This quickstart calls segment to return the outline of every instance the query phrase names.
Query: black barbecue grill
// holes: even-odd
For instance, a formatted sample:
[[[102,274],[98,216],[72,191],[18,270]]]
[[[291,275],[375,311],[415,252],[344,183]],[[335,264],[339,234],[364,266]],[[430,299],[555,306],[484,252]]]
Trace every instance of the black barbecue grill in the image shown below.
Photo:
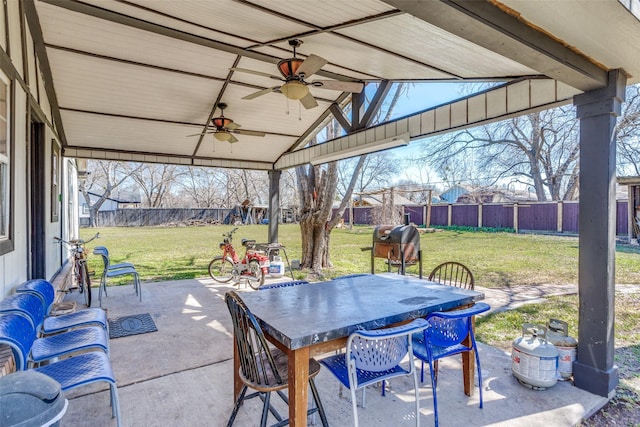
[[[375,258],[382,258],[386,260],[390,272],[392,266],[399,268],[399,274],[405,274],[405,266],[418,264],[419,268],[419,275],[422,279],[422,259],[420,247],[420,236],[416,227],[409,225],[402,225],[398,226],[388,225],[380,225],[375,228],[373,234],[373,245],[371,249],[371,272],[374,273],[374,262]]]

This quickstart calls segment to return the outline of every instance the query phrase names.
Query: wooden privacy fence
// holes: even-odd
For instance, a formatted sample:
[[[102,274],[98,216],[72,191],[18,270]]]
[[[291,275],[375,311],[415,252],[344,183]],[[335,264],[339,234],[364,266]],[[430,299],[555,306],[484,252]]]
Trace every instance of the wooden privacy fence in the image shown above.
[[[579,202],[538,202],[507,204],[503,203],[481,204],[436,204],[429,207],[421,205],[412,205],[398,206],[402,211],[403,216],[408,215],[409,221],[417,225],[442,226],[458,226],[514,229],[516,231],[536,231],[566,233],[578,233]],[[345,211],[344,219],[345,223],[350,223],[351,212],[353,215],[353,224],[362,225],[377,225],[372,223],[373,213],[376,207],[354,207]],[[616,216],[616,234],[623,235],[628,233],[627,201],[618,201]]]
[[[102,227],[117,226],[154,226],[186,223],[187,224],[208,224],[223,223],[224,219],[231,211],[231,209],[213,208],[187,209],[189,208],[158,208],[154,209],[121,209],[113,211],[102,211],[98,213],[97,220],[97,225]]]

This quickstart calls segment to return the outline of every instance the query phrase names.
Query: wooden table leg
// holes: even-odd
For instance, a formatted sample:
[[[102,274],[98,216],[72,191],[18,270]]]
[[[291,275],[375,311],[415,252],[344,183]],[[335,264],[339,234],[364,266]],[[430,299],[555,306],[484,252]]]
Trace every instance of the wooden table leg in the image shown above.
[[[463,352],[462,355],[462,363],[463,375],[464,391],[465,395],[472,396],[474,391],[475,363],[475,355],[471,352]],[[468,335],[462,343],[464,346],[471,347],[472,343],[471,339],[471,335]],[[472,318],[472,327],[474,327],[474,318]]]
[[[305,427],[307,420],[308,390],[309,364],[309,346],[288,352],[288,370],[289,398],[289,418],[291,427]]]
[[[233,349],[234,347],[233,354],[234,352],[233,361],[233,372],[234,392],[233,398],[234,405],[241,391],[243,384],[239,376],[239,370],[240,366],[238,350],[235,344],[235,334],[234,336],[234,341]]]

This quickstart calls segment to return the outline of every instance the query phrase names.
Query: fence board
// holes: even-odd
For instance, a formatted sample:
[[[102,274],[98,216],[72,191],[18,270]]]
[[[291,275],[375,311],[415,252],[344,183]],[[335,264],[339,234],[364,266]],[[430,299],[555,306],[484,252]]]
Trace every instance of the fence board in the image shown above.
[[[523,205],[519,205],[518,212],[518,228],[522,230],[553,231],[553,232],[557,231],[557,205],[556,201],[551,203],[535,203]]]
[[[478,205],[465,205],[459,204],[457,205],[452,205],[452,213],[451,217],[452,225],[474,227],[478,227]]]
[[[578,233],[579,229],[579,202],[563,202],[563,215],[562,228],[563,232],[568,233]]]
[[[194,222],[213,223],[222,223],[224,219],[231,211],[231,209],[214,208],[208,209],[191,209],[173,208],[171,209],[121,209],[114,211],[102,211],[98,213],[97,220],[97,225],[105,227],[114,226],[153,226],[168,225],[174,223]]]
[[[424,211],[423,206],[415,205],[417,206],[405,206],[404,209],[405,214],[409,214],[409,221],[414,224],[419,225],[425,224],[425,218],[423,218],[423,213]]]
[[[484,204],[483,207],[482,226],[492,228],[513,228],[513,205],[493,204]]]

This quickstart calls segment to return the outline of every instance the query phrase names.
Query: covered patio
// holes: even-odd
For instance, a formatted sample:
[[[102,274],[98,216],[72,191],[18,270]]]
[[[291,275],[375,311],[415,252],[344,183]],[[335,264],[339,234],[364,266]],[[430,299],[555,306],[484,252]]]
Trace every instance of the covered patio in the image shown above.
[[[619,380],[614,358],[614,327],[615,215],[616,124],[627,84],[640,83],[640,9],[638,0],[523,1],[395,0],[254,2],[249,0],[169,1],[26,0],[3,4],[4,35],[0,65],[11,85],[10,132],[11,190],[5,198],[16,218],[2,243],[3,296],[25,279],[55,276],[64,263],[63,253],[52,240],[55,235],[69,238],[78,230],[71,213],[58,222],[57,204],[73,205],[73,190],[63,202],[58,193],[59,177],[53,173],[59,154],[69,159],[96,159],[264,170],[269,173],[269,241],[278,241],[279,179],[283,169],[313,165],[408,144],[417,140],[562,105],[575,104],[580,122],[580,348],[575,366],[576,386],[600,396],[611,397]],[[489,82],[501,85],[382,124],[374,121],[392,85],[397,82]],[[168,356],[179,338],[190,336],[188,331],[179,329],[152,350],[131,349],[132,360],[115,369],[137,371],[162,359],[162,366],[189,359],[189,355]],[[123,381],[123,391],[166,379],[171,372],[192,373],[203,364]],[[184,295],[162,309],[171,299],[158,296],[158,307],[147,307],[161,321],[168,312],[182,313],[190,299]],[[315,132],[334,119],[344,131],[340,137],[310,147]],[[223,315],[211,320],[220,340],[229,339]],[[280,60],[295,57],[291,62],[306,72],[287,71]],[[192,351],[197,360],[215,351],[211,346]],[[149,388],[149,399],[168,402],[174,397],[171,393],[152,399],[156,390]],[[84,171],[71,168],[65,171],[72,179]],[[211,387],[228,394],[229,389],[214,381]],[[229,354],[220,356],[219,364],[229,363]],[[207,296],[218,291],[201,285]],[[291,87],[302,85],[302,91],[293,94]],[[125,304],[109,308],[117,313]],[[231,126],[230,118],[243,126]],[[114,359],[119,357],[115,340]]]
[[[233,349],[231,320],[224,299],[224,293],[235,286],[217,284],[209,279],[154,283],[144,287],[144,297],[142,303],[135,298],[131,286],[112,287],[103,303],[110,318],[133,314],[150,313],[159,331],[111,340],[111,358],[118,383],[123,426],[225,426],[233,406]],[[438,386],[439,420],[442,426],[572,426],[590,415],[606,403],[607,399],[581,390],[568,382],[560,382],[545,391],[534,391],[519,384],[510,372],[511,360],[509,355],[494,347],[479,345],[484,374],[484,409],[478,409],[478,390],[469,398],[463,393],[460,357],[454,357],[441,360]],[[415,426],[413,382],[404,377],[392,380],[385,397],[381,397],[379,388],[368,387],[365,408],[358,407],[361,425]],[[108,392],[97,387],[91,388],[84,387],[69,394],[71,401],[62,425],[73,426],[91,424],[103,426],[114,425],[108,405]],[[316,380],[330,425],[342,426],[353,425],[349,390],[339,394],[339,382],[324,368]],[[262,405],[260,400],[253,399],[242,405],[234,426],[258,425]],[[433,404],[429,380],[420,387],[420,425],[433,425]],[[485,301],[498,306],[500,301],[489,296]],[[241,292],[257,292],[250,289],[241,288]],[[286,408],[281,406],[281,413],[286,414]]]

